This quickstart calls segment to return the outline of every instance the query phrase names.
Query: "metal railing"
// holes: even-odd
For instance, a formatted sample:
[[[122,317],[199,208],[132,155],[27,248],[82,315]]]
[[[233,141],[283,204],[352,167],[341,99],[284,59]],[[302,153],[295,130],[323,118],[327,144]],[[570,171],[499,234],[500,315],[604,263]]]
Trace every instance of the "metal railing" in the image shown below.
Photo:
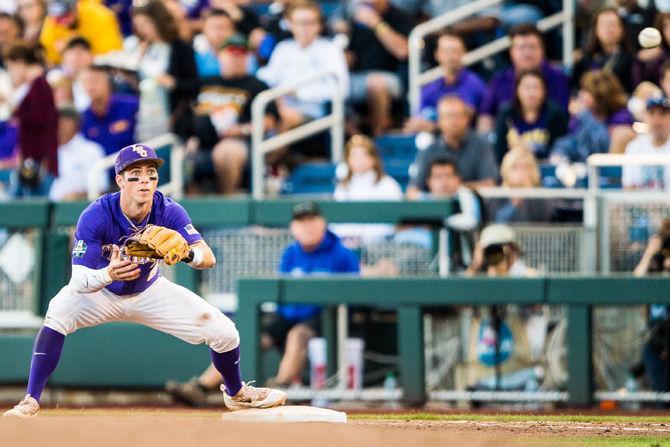
[[[438,66],[422,73],[421,68],[422,57],[424,46],[424,37],[436,32],[465,18],[477,13],[486,8],[500,4],[504,0],[479,0],[467,4],[434,18],[415,27],[409,35],[409,93],[408,97],[411,114],[419,113],[421,87],[426,84],[442,76],[442,68]],[[544,32],[562,25],[563,43],[563,64],[567,67],[572,65],[572,54],[574,47],[574,0],[563,0],[563,10],[541,20],[537,24],[539,30]],[[469,51],[464,58],[465,65],[471,65],[509,48],[511,41],[508,36],[503,36],[476,49]]]
[[[331,144],[331,160],[336,163],[342,159],[344,131],[344,93],[337,73],[332,70],[324,70],[310,76],[302,78],[293,83],[280,86],[264,91],[257,95],[252,104],[252,197],[261,200],[264,196],[264,180],[265,154],[271,151],[285,146],[330,128]],[[336,87],[329,92],[332,106],[330,113],[322,117],[306,123],[280,134],[265,139],[264,118],[267,107],[273,101],[287,94],[294,92],[306,84],[321,80],[327,78],[334,78]]]
[[[170,181],[161,185],[158,189],[165,194],[171,196],[177,199],[181,198],[183,193],[183,171],[184,151],[183,146],[179,138],[175,134],[167,133],[139,143],[158,149],[169,146],[170,148]],[[92,201],[98,198],[101,192],[98,187],[99,183],[98,178],[102,175],[107,175],[107,169],[113,167],[118,153],[113,153],[97,161],[92,167],[88,174],[87,181],[87,196],[88,200]]]
[[[599,168],[604,167],[621,167],[629,165],[632,166],[670,166],[670,154],[619,154],[602,153],[590,155],[587,159],[587,165],[588,185],[590,190],[593,191],[600,189],[599,174]]]

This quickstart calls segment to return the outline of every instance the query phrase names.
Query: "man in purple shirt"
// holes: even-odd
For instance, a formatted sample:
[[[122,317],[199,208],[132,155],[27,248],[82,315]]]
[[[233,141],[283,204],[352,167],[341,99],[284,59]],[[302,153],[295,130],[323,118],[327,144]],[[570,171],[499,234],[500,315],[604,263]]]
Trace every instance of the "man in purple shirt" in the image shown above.
[[[93,65],[87,68],[82,74],[82,84],[92,103],[82,114],[81,131],[86,138],[99,144],[104,148],[106,156],[116,152],[121,148],[130,145],[134,140],[134,136],[136,124],[136,116],[139,109],[139,100],[131,95],[117,94],[113,92],[111,75],[106,67]]]
[[[436,126],[435,122],[437,118],[437,104],[442,97],[448,94],[460,97],[476,111],[487,88],[482,80],[473,72],[464,67],[463,58],[466,52],[466,46],[462,36],[451,32],[445,32],[438,37],[437,47],[434,56],[443,72],[443,76],[425,85],[422,89],[419,115],[409,119],[405,126],[405,131],[411,133],[434,130]]]
[[[115,170],[119,192],[102,196],[87,207],[78,220],[72,256],[72,276],[70,281],[51,301],[42,327],[35,341],[26,396],[22,401],[3,415],[24,418],[35,417],[39,411],[39,399],[50,375],[54,372],[61,354],[65,337],[79,329],[114,321],[129,321],[139,323],[172,335],[192,344],[207,343],[210,347],[212,362],[223,377],[224,404],[231,410],[273,407],[285,403],[286,393],[268,388],[256,388],[242,382],[239,367],[239,335],[232,321],[196,294],[167,280],[159,274],[159,260],[126,256],[123,243],[129,236],[151,224],[164,227],[179,235],[190,247],[190,254],[182,260],[195,269],[208,269],[214,267],[216,260],[211,250],[194,227],[186,211],[177,203],[157,192],[158,168],[164,163],[150,146],[135,144],[122,149],[116,159]]]
[[[544,45],[541,34],[534,24],[522,24],[511,29],[509,34],[511,39],[510,55],[512,66],[496,74],[491,80],[479,106],[478,130],[484,134],[493,131],[495,117],[501,105],[513,100],[516,74],[523,71],[532,70],[540,70],[548,88],[548,98],[552,100],[567,111],[570,93],[569,88],[569,79],[563,72],[552,67],[545,59]]]

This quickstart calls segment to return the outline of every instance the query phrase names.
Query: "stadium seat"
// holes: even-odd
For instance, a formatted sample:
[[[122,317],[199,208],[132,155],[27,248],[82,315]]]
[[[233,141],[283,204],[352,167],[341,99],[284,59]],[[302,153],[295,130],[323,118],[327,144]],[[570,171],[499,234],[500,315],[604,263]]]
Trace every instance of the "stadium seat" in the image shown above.
[[[375,139],[381,158],[384,160],[385,164],[393,160],[415,160],[416,154],[415,135],[393,135],[387,134]]]
[[[335,185],[335,165],[330,163],[307,163],[297,166],[293,171],[284,181],[281,188],[281,195],[308,194],[333,194]]]

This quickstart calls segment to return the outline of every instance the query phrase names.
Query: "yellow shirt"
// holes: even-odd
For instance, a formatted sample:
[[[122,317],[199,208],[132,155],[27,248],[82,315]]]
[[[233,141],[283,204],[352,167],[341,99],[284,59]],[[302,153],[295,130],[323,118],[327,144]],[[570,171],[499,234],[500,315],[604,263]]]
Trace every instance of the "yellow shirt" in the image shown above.
[[[122,37],[117,19],[113,11],[97,2],[88,0],[80,0],[77,5],[78,13],[77,26],[73,29],[57,24],[53,17],[46,17],[40,37],[40,42],[45,48],[47,61],[52,64],[60,63],[62,50],[70,39],[76,36],[84,37],[90,42],[94,56],[122,49]]]

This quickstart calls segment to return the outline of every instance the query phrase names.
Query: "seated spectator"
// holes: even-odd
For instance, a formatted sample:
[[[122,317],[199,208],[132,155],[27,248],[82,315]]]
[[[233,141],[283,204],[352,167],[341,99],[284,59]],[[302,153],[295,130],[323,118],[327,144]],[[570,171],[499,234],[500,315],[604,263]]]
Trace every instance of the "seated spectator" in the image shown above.
[[[77,111],[81,113],[90,106],[90,98],[81,84],[80,76],[83,71],[93,63],[93,56],[90,44],[86,39],[79,37],[73,37],[66,45],[62,52],[62,62],[59,67],[54,68],[48,72],[47,77],[54,90],[57,105],[73,104]],[[56,86],[60,87],[57,92]]]
[[[551,152],[552,163],[558,164],[562,161],[577,162],[585,162],[587,157],[594,153],[620,153],[624,152],[626,145],[634,136],[632,125],[635,120],[626,107],[627,97],[618,79],[611,73],[600,70],[586,73],[582,79],[581,86],[577,99],[571,104],[571,119],[569,125],[569,134],[557,140]]]
[[[199,82],[193,49],[190,45],[179,38],[176,22],[160,0],[149,0],[141,6],[132,7],[132,18],[136,37],[126,39],[125,49],[130,59],[135,61],[140,79],[140,107],[138,119],[137,140],[145,140],[171,131],[184,138],[188,136],[192,122],[191,103],[197,95]]]
[[[480,132],[487,133],[493,131],[495,117],[503,103],[513,102],[515,81],[518,74],[523,71],[532,70],[540,70],[547,85],[551,86],[547,96],[562,108],[567,109],[569,98],[569,79],[563,72],[554,68],[546,61],[542,36],[534,24],[522,24],[511,29],[509,35],[511,39],[510,55],[512,66],[494,75],[489,84],[480,104],[478,122],[477,126]]]
[[[366,103],[370,129],[373,136],[378,136],[391,126],[391,101],[403,97],[403,82],[398,73],[407,59],[408,53],[407,37],[412,28],[412,21],[409,15],[390,4],[388,0],[369,0],[364,2],[358,2],[349,23],[350,39],[347,56],[351,70],[351,100],[355,103]]]
[[[640,127],[640,123],[644,123],[646,120],[646,106],[649,99],[656,97],[664,96],[663,91],[659,86],[648,81],[642,81],[635,89],[628,101],[627,107],[633,116],[635,120],[633,127],[634,130],[639,133],[643,131],[645,127]]]
[[[633,65],[632,78],[635,86],[644,81],[649,81],[660,86],[663,65],[670,60],[670,13],[657,13],[654,27],[660,31],[662,36],[662,44],[653,48],[642,49],[637,53],[637,57]]]
[[[0,52],[4,52],[4,48],[8,46],[11,43],[19,39],[22,33],[22,28],[21,23],[16,16],[0,12]],[[5,67],[2,59],[0,59],[0,66]]]
[[[575,65],[573,70],[572,83],[573,88],[577,88],[582,77],[585,73],[594,70],[601,70],[608,71],[616,75],[626,91],[630,93],[634,88],[632,77],[632,68],[634,57],[632,50],[627,47],[624,24],[616,9],[612,8],[604,8],[595,17],[591,29],[591,34],[585,51],[581,58]]]
[[[73,107],[59,108],[58,137],[59,146],[58,151],[59,174],[52,184],[49,193],[50,201],[64,201],[84,199],[87,197],[88,183],[88,175],[93,165],[105,155],[103,148],[98,144],[84,138],[79,131],[80,116]],[[104,192],[108,189],[107,175],[97,175],[97,191]]]
[[[232,20],[223,10],[217,9],[212,9],[204,11],[202,34],[195,37],[194,42],[195,58],[198,71],[198,75],[202,78],[219,75],[221,71],[217,54],[219,49],[224,42],[236,34],[235,26]]]
[[[625,153],[633,155],[646,154],[670,154],[670,102],[666,97],[650,98],[647,104],[647,115],[648,133],[637,135],[626,147]],[[664,190],[670,190],[670,168],[658,165],[654,166],[623,165],[622,182],[624,188],[631,189]]]
[[[514,102],[503,105],[498,113],[495,130],[496,140],[495,147],[498,164],[500,163],[509,149],[513,147],[522,146],[530,150],[538,159],[544,159],[548,157],[550,148],[555,139],[567,133],[567,114],[558,106],[547,98],[547,86],[541,72],[534,70],[520,72],[516,80]]]
[[[466,51],[465,42],[461,36],[447,31],[439,37],[434,55],[442,70],[443,76],[423,86],[421,92],[420,111],[418,116],[410,118],[405,126],[405,131],[410,133],[434,130],[437,117],[437,104],[440,98],[447,94],[461,97],[466,102],[475,110],[479,107],[481,99],[486,89],[485,84],[476,74],[465,67],[462,61]]]
[[[44,48],[47,61],[53,65],[61,63],[61,51],[72,37],[79,36],[88,40],[91,46],[94,55],[101,55],[122,48],[122,38],[117,19],[113,11],[96,1],[79,0],[51,0],[48,6],[48,15],[44,22],[40,38],[40,42]]]
[[[551,221],[551,204],[542,199],[532,199],[513,198],[509,199],[493,199],[488,202],[488,213],[493,223],[512,223],[547,222]],[[511,149],[504,157],[501,166],[502,186],[506,188],[534,188],[540,186],[540,173],[537,161],[532,152],[523,147]]]
[[[46,0],[17,0],[17,14],[21,21],[23,26],[22,39],[31,42],[38,42],[40,34],[47,12]]]
[[[476,187],[481,186],[493,186],[498,176],[497,168],[493,151],[486,139],[470,128],[473,111],[460,97],[447,95],[438,102],[438,127],[440,132],[435,142],[430,146],[418,154],[415,163],[417,173],[410,181],[407,193],[409,198],[414,198],[422,191],[428,191],[426,180],[428,173],[428,169],[433,158],[447,156],[455,160],[457,165],[460,176],[466,186]]]
[[[470,274],[484,273],[488,276],[495,277],[501,276],[522,277],[529,277],[536,276],[538,272],[526,264],[522,257],[522,251],[517,240],[516,234],[512,228],[503,224],[492,224],[483,229],[477,243],[472,264],[468,270]]]
[[[258,71],[257,76],[271,87],[293,83],[327,69],[333,70],[337,75],[337,81],[330,78],[313,81],[300,88],[293,94],[289,94],[276,101],[281,119],[281,129],[286,130],[296,127],[307,121],[319,118],[326,114],[326,106],[332,91],[338,87],[345,95],[348,89],[349,77],[347,65],[342,49],[332,41],[320,36],[322,19],[320,7],[314,1],[302,0],[291,4],[287,14],[293,38],[280,42],[274,50],[267,66]]]
[[[138,108],[138,101],[136,97],[113,93],[111,76],[107,68],[93,65],[88,67],[82,72],[81,79],[82,87],[91,99],[91,105],[83,112],[81,122],[81,133],[88,139],[97,143],[104,148],[105,154],[109,155],[117,152],[122,148],[132,144],[136,141],[134,137]]]
[[[222,70],[221,75],[204,79],[196,100],[194,124],[194,131],[199,140],[200,149],[196,155],[194,179],[199,185],[191,185],[192,189],[200,186],[213,174],[216,182],[218,193],[233,194],[241,186],[243,175],[249,156],[249,140],[251,133],[251,104],[259,93],[267,89],[267,85],[247,72],[247,62],[250,54],[247,42],[240,36],[235,36],[225,41],[218,53]],[[266,130],[274,127],[276,112],[275,107],[269,107],[266,122]]]
[[[12,100],[14,111],[13,117],[18,124],[19,134],[19,154],[20,166],[12,187],[12,194],[17,197],[30,196],[46,196],[50,185],[58,171],[57,146],[58,148],[57,127],[58,118],[52,91],[47,81],[42,67],[41,52],[32,44],[17,40],[4,49],[3,58],[15,90]]]
[[[402,200],[403,194],[400,186],[396,180],[385,174],[382,161],[373,141],[364,135],[354,135],[346,145],[344,154],[347,168],[347,174],[338,184],[334,193],[334,200],[339,201],[345,201],[368,200],[372,201],[389,200]],[[393,225],[381,224],[340,224],[330,227],[336,234],[345,240],[351,241],[350,245],[359,241],[369,242],[383,239],[393,234],[394,230]]]

